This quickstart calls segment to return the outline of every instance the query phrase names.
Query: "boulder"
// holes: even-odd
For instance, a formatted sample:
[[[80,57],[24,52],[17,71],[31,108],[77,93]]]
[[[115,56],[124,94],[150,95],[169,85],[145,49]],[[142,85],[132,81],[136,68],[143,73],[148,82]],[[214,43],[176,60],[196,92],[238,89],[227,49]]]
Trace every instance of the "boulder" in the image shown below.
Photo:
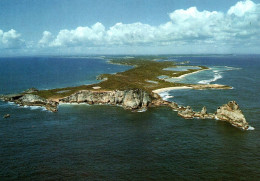
[[[2,117],[4,118],[5,118],[5,119],[10,117],[10,114],[6,114]]]

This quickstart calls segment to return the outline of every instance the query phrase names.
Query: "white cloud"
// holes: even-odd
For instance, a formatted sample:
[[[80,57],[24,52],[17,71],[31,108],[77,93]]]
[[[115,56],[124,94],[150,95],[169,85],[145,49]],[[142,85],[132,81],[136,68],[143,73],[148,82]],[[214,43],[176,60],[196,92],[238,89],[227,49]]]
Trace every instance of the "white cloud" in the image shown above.
[[[104,39],[105,28],[102,24],[98,22],[91,27],[78,27],[74,30],[69,30],[65,29],[60,31],[56,38],[51,43],[50,41],[50,46],[56,47],[61,46],[76,46],[99,45],[101,44],[103,39]]]
[[[102,23],[98,22],[91,26],[81,26],[71,30],[67,29],[61,30],[55,35],[48,31],[44,31],[41,39],[37,42],[25,42],[19,33],[12,29],[5,32],[0,29],[0,49],[10,49],[7,51],[12,51],[12,49],[21,49],[23,52],[28,50],[37,52],[62,51],[74,50],[78,52],[81,50],[110,50],[124,50],[128,48],[135,50],[132,52],[137,52],[141,49],[154,51],[154,49],[162,50],[164,46],[170,50],[185,50],[189,47],[195,52],[201,49],[205,52],[215,52],[215,48],[221,51],[231,49],[238,51],[242,49],[247,50],[251,48],[255,50],[260,50],[260,4],[257,4],[250,0],[238,1],[234,6],[231,6],[227,12],[199,10],[195,7],[191,7],[187,9],[178,9],[168,14],[169,20],[161,25],[155,26],[138,22],[130,24],[118,23],[110,27],[105,27]]]
[[[246,13],[250,13],[255,11],[256,9],[256,4],[250,0],[245,0],[247,1],[241,1],[239,2],[235,5],[230,8],[227,13],[228,15],[232,15],[232,14],[237,16],[240,17],[244,16]]]
[[[24,40],[21,39],[21,35],[14,30],[12,29],[6,32],[4,32],[4,31],[0,29],[0,49],[11,49],[20,48],[24,46],[25,44]]]
[[[40,42],[38,42],[41,47],[49,46],[49,42],[52,41],[53,37],[52,38],[52,33],[48,31],[44,31],[43,34],[42,38],[38,41]]]
[[[260,4],[255,4],[252,0],[239,1],[225,13],[216,11],[199,11],[195,6],[187,9],[182,9],[176,10],[169,14],[170,20],[158,26],[153,26],[139,22],[130,24],[117,23],[113,26],[106,29],[101,23],[97,23],[90,27],[77,27],[76,29],[70,30],[64,29],[59,32],[53,40],[52,36],[50,32],[44,32],[42,38],[38,43],[53,47],[104,47],[135,46],[158,46],[171,45],[178,46],[188,44],[207,44],[217,46],[233,46],[252,45],[260,47],[260,19]]]

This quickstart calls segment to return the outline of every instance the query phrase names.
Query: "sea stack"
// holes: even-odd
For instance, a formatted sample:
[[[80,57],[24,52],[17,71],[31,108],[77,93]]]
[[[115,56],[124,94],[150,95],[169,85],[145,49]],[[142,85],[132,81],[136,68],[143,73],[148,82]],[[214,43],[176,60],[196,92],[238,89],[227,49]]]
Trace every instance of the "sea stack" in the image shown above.
[[[217,109],[216,114],[216,118],[220,120],[229,122],[232,125],[236,127],[240,128],[244,130],[246,130],[250,127],[249,126],[242,112],[239,107],[239,105],[235,102],[237,101],[231,101],[226,104],[225,104]]]

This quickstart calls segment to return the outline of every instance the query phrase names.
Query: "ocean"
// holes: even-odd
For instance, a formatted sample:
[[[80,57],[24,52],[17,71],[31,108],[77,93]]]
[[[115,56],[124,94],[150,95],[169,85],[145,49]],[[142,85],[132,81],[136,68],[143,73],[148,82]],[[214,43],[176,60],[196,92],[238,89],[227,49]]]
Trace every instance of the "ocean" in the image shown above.
[[[205,105],[209,112],[213,112],[220,106],[231,100],[237,101],[250,125],[256,129],[249,131],[242,131],[224,122],[213,120],[184,120],[168,107],[151,108],[144,112],[132,112],[116,106],[94,105],[60,105],[58,113],[52,113],[42,108],[36,107],[19,107],[10,103],[0,102],[0,180],[193,180],[260,180],[260,78],[260,56],[254,55],[192,56],[171,56],[168,61],[190,61],[190,65],[203,65],[211,68],[208,70],[186,76],[178,80],[169,80],[187,83],[199,83],[204,84],[213,83],[229,85],[234,88],[230,90],[176,90],[163,93],[164,98],[182,105],[189,105],[198,112]],[[125,66],[108,64],[106,59],[90,57],[16,57],[12,58],[0,58],[0,94],[17,93],[29,88],[47,89],[96,83],[96,76],[103,73],[113,73],[126,70],[131,67]],[[12,115],[7,120],[2,117],[7,113]]]

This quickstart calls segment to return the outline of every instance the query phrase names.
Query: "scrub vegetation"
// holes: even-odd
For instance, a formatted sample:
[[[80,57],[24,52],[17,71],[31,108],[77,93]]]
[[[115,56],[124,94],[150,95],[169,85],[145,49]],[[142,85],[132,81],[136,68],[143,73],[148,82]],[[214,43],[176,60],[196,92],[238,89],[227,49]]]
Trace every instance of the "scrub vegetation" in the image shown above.
[[[201,69],[189,69],[185,71],[174,71],[164,70],[165,68],[172,67],[176,66],[174,62],[170,61],[156,61],[154,60],[163,59],[167,57],[152,57],[154,56],[145,57],[139,56],[141,57],[132,57],[124,58],[116,57],[108,62],[113,64],[128,65],[133,67],[126,71],[113,74],[102,74],[98,76],[98,79],[103,81],[98,83],[89,85],[85,85],[74,87],[70,87],[62,88],[47,90],[42,90],[34,94],[36,94],[45,98],[59,98],[63,97],[68,96],[78,91],[83,90],[96,90],[92,87],[101,87],[96,91],[113,90],[140,89],[144,90],[150,93],[153,90],[161,88],[168,87],[183,86],[188,84],[168,82],[163,79],[159,79],[158,76],[164,75],[170,77],[178,77],[182,75],[198,71],[202,69],[209,69],[206,67],[200,66]]]

